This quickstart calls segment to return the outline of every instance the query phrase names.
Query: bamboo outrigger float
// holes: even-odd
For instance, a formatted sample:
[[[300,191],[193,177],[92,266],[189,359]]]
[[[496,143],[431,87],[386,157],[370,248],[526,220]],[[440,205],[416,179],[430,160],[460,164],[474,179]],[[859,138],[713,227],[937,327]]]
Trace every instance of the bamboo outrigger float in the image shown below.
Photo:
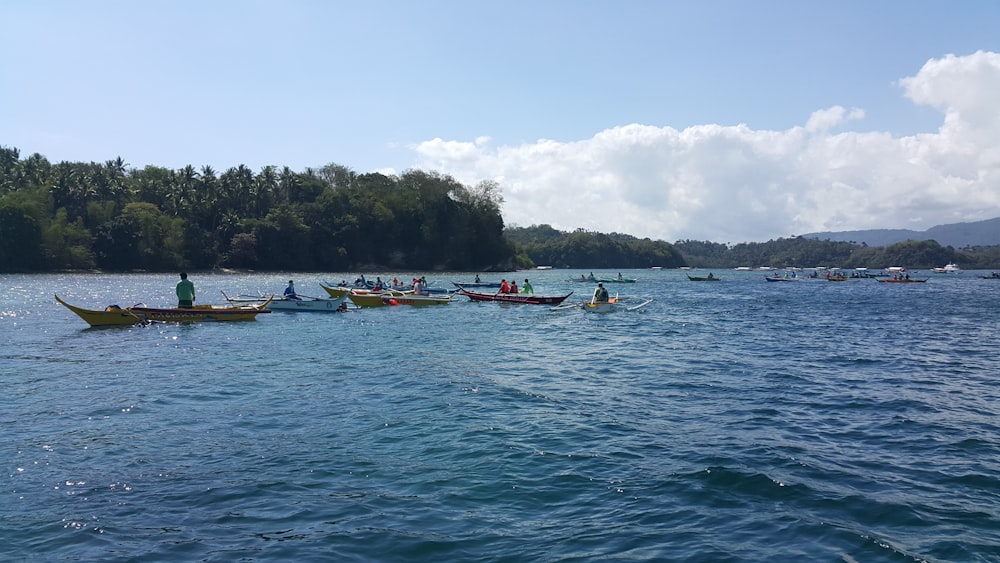
[[[101,310],[86,309],[69,304],[55,294],[56,301],[65,306],[93,327],[116,326],[127,326],[137,324],[147,324],[151,322],[190,322],[213,321],[237,321],[254,320],[258,314],[271,312],[267,307],[272,300],[268,299],[262,303],[253,305],[224,307],[209,305],[200,305],[190,308],[157,308],[142,306],[135,306],[122,308],[113,305]]]

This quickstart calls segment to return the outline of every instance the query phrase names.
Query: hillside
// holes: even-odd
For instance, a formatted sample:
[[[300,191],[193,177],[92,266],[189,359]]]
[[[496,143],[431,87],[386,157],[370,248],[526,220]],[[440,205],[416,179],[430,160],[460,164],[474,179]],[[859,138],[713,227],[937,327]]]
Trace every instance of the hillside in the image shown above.
[[[832,232],[809,233],[800,236],[811,239],[848,242],[880,247],[908,240],[936,240],[940,245],[961,248],[1000,245],[1000,217],[982,221],[941,225],[932,227],[924,231],[901,229],[880,229]]]

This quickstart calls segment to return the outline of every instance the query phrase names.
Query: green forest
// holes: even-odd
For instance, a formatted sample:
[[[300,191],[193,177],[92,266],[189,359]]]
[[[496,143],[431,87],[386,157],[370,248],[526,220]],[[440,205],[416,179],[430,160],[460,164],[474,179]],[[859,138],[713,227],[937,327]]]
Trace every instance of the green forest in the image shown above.
[[[514,249],[504,236],[500,187],[491,181],[468,187],[445,175],[412,170],[395,177],[377,173],[359,174],[335,164],[299,172],[267,166],[255,173],[243,165],[219,173],[210,167],[173,169],[151,166],[133,170],[120,158],[102,163],[61,162],[55,165],[37,153],[21,160],[18,149],[0,147],[0,272],[24,272],[97,269],[109,271],[170,271],[220,268],[307,271],[350,271],[375,268],[410,270],[512,270]]]
[[[563,232],[546,225],[506,228],[501,212],[503,201],[501,186],[489,180],[469,187],[442,173],[409,170],[399,175],[359,174],[337,163],[301,172],[269,166],[255,172],[241,165],[220,173],[208,166],[174,169],[152,166],[131,169],[120,157],[103,163],[61,162],[54,164],[38,153],[22,158],[17,148],[0,147],[0,272],[37,272],[87,270],[118,271],[174,271],[224,268],[273,271],[506,271],[543,265],[559,268],[750,267],[889,267],[928,268],[954,262],[966,269],[992,269],[1000,266],[1000,246],[955,249],[930,241],[908,241],[881,248],[797,237],[732,245],[688,240],[672,243],[616,233],[607,234],[581,230]]]
[[[547,225],[524,228],[508,228],[505,235],[513,242],[520,258],[528,257],[531,264],[548,265],[559,268],[644,268],[655,267],[672,268],[685,266],[703,268],[765,267],[772,268],[800,267],[885,268],[898,265],[913,268],[932,268],[955,262],[965,269],[991,269],[1000,266],[1000,246],[977,247],[958,250],[943,246],[932,240],[902,242],[884,247],[870,247],[848,242],[833,242],[800,237],[784,238],[761,243],[751,242],[729,245],[711,242],[684,240],[672,244],[620,234],[600,234],[580,230],[570,233],[558,231]]]

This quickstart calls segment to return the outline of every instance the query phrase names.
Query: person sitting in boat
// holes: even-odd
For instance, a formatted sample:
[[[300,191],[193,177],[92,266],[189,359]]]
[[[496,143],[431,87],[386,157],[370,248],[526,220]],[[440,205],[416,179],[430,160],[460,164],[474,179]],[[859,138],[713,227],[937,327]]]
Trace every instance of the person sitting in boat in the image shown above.
[[[480,276],[477,274],[476,273],[474,283],[481,283]]]
[[[523,283],[521,287],[521,293],[528,294],[533,294],[533,288],[528,279],[526,278]]]
[[[192,308],[195,300],[195,288],[193,282],[187,279],[188,277],[185,272],[180,272],[180,280],[176,285],[176,294],[178,298],[178,308]]]
[[[708,280],[714,279],[714,274],[710,272],[707,277]]]
[[[617,278],[618,280],[622,280],[623,278],[622,274],[619,271]]]
[[[504,279],[502,279],[500,287],[499,293],[508,293],[510,292],[510,288],[507,281]]]
[[[289,284],[284,291],[284,299],[300,300],[296,293],[293,280],[289,280]]]
[[[383,283],[380,277],[381,276],[377,276],[375,284],[373,289],[376,291],[381,291],[383,288]]]
[[[599,283],[595,291],[593,299],[594,302],[603,303],[609,302],[609,294],[607,290],[603,285],[603,283]]]
[[[427,283],[425,277],[421,277],[415,279],[413,287],[414,289],[414,293],[418,295],[429,295],[430,293],[427,289]]]
[[[510,284],[509,291],[509,293],[515,294],[519,293],[518,287],[515,280],[512,280]]]

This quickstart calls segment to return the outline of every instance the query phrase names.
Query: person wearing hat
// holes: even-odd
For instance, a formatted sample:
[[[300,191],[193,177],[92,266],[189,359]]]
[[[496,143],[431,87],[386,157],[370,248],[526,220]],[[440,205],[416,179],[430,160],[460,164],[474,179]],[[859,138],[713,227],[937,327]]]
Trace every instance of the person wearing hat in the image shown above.
[[[287,299],[300,300],[296,293],[293,280],[289,280],[289,284],[284,291],[284,298]]]

